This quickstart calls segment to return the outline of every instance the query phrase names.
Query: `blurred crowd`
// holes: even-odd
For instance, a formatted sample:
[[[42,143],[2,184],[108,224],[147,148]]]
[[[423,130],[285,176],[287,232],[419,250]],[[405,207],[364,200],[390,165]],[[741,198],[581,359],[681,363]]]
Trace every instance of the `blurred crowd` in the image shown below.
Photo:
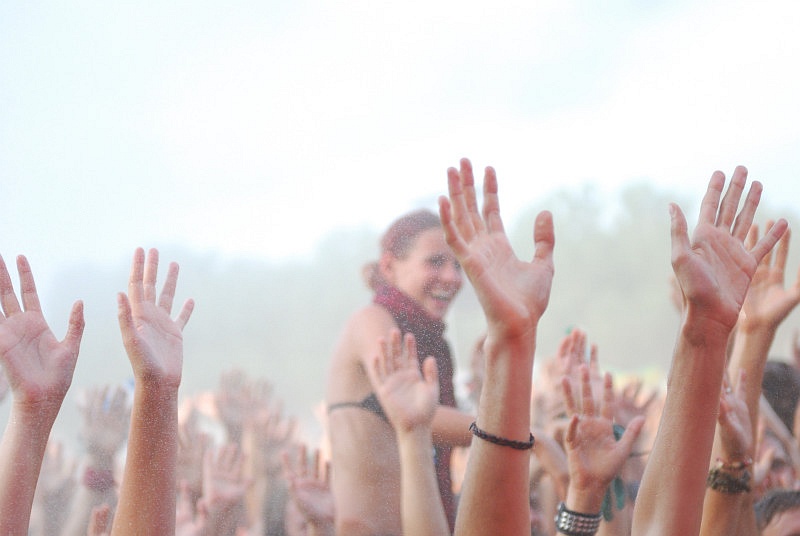
[[[12,406],[0,448],[0,531],[4,534],[99,536],[106,534],[377,536],[468,534],[568,535],[695,534],[791,536],[800,533],[800,326],[796,326],[788,356],[771,348],[778,329],[800,301],[800,270],[785,283],[791,234],[784,221],[753,223],[762,185],[746,186],[747,171],[738,167],[729,181],[719,172],[713,175],[692,235],[678,206],[672,206],[673,299],[681,324],[666,385],[650,385],[629,373],[616,377],[601,366],[600,350],[583,328],[573,328],[550,357],[536,353],[536,326],[549,301],[554,235],[551,216],[543,211],[534,224],[535,255],[530,261],[517,260],[502,229],[494,170],[486,168],[482,208],[478,204],[470,161],[448,171],[448,195],[440,199],[440,215],[419,211],[400,218],[384,235],[381,258],[364,269],[376,299],[349,318],[335,347],[319,417],[325,434],[320,443],[308,444],[298,431],[291,408],[284,407],[268,377],[253,377],[238,369],[224,371],[212,392],[178,394],[183,360],[182,332],[195,306],[191,300],[172,311],[179,267],[171,264],[160,292],[157,288],[158,251],[135,251],[128,291],[119,295],[120,330],[134,376],[133,390],[102,383],[80,392],[79,452],[69,452],[50,431],[72,380],[83,330],[82,303],[75,303],[64,340],[56,340],[42,315],[30,265],[18,257],[19,289],[0,258],[0,362],[0,399]],[[486,332],[476,335],[465,385],[457,386],[443,320],[465,277],[473,284],[486,316]],[[467,393],[467,398],[456,402],[455,391]]]

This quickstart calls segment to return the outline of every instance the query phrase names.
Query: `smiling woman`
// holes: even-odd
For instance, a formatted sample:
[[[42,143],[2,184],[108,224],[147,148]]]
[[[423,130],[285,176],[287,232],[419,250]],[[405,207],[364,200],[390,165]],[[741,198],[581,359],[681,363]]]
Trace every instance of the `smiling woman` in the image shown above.
[[[353,314],[348,320],[334,353],[328,377],[326,397],[328,405],[333,477],[332,487],[336,510],[336,533],[352,535],[400,535],[402,531],[400,510],[400,460],[394,432],[375,395],[375,390],[366,373],[365,365],[379,353],[381,339],[387,339],[392,328],[416,336],[419,359],[434,356],[439,371],[440,397],[433,425],[436,471],[441,499],[452,527],[455,511],[449,471],[451,446],[469,444],[468,426],[472,418],[456,411],[453,387],[453,367],[449,347],[443,336],[445,325],[442,320],[463,282],[461,268],[445,241],[439,218],[431,212],[422,210],[407,214],[392,224],[381,241],[381,255],[378,261],[367,265],[364,270],[365,280],[375,292],[373,302]]]

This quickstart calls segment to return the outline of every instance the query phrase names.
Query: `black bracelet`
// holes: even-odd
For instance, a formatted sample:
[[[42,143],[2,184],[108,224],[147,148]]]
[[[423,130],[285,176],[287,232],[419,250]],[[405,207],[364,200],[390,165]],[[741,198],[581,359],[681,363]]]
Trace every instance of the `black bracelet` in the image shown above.
[[[734,475],[720,467],[714,467],[709,472],[706,483],[709,488],[722,493],[730,494],[747,493],[751,491],[750,481],[752,476],[746,468],[738,475]]]
[[[592,515],[577,512],[567,509],[564,502],[559,503],[557,514],[554,519],[557,532],[570,536],[593,536],[598,530],[602,517],[601,513]]]
[[[533,447],[535,440],[533,434],[530,434],[530,439],[526,442],[507,439],[490,434],[483,430],[477,427],[476,423],[474,421],[469,428],[470,432],[477,437],[484,440],[501,446],[505,446],[520,450],[528,450]]]

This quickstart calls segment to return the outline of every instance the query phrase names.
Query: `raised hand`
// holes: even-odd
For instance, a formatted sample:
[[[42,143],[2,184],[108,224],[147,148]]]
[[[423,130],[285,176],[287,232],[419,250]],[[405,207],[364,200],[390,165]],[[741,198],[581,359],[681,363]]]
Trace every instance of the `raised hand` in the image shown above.
[[[83,306],[81,300],[74,304],[70,315],[67,333],[62,342],[56,339],[43,316],[31,268],[25,256],[18,256],[17,263],[20,280],[22,307],[17,298],[5,263],[0,256],[0,303],[3,313],[0,317],[0,361],[13,394],[14,403],[19,409],[33,412],[39,416],[54,419],[71,383],[84,327]]]
[[[623,388],[618,392],[616,400],[615,422],[625,427],[637,416],[641,416],[646,418],[653,404],[658,400],[659,392],[656,388],[642,394],[643,384],[642,379],[636,378],[627,382]]]
[[[126,391],[118,385],[112,392],[110,386],[89,388],[85,394],[85,400],[78,406],[83,418],[80,430],[80,436],[85,444],[88,454],[93,457],[95,464],[99,461],[107,464],[103,468],[112,469],[114,456],[121,447],[126,438],[129,425],[130,409],[128,405]]]
[[[185,482],[179,482],[176,504],[175,536],[202,536],[207,533],[208,523],[208,514],[201,500],[199,505],[193,498],[193,493],[188,487]]]
[[[321,535],[333,532],[334,512],[334,503],[330,485],[328,462],[321,462],[320,451],[315,449],[313,457],[309,460],[305,444],[301,444],[290,452],[285,450],[282,457],[285,476],[289,484],[289,490],[290,498],[306,521],[310,525]]]
[[[598,407],[594,394],[588,366],[582,365],[580,369],[581,382],[579,399],[574,393],[572,385],[567,377],[562,382],[567,408],[570,418],[565,437],[565,445],[570,475],[570,491],[574,490],[592,495],[597,504],[597,510],[578,509],[583,512],[599,511],[599,506],[608,485],[620,471],[631,451],[644,423],[644,417],[637,417],[631,422],[619,441],[615,440],[613,427],[614,403],[615,399],[611,374],[606,373],[604,378],[603,395]]]
[[[215,396],[215,403],[219,416],[227,431],[229,441],[236,442],[241,441],[242,431],[260,413],[273,411],[271,398],[273,389],[270,383],[265,380],[250,380],[243,370],[235,369],[224,373],[220,377],[219,388]]]
[[[381,354],[375,357],[369,364],[367,371],[382,407],[392,425],[398,433],[411,431],[417,428],[430,426],[438,401],[438,376],[435,360],[430,357],[424,360],[421,375],[418,363],[415,337],[411,333],[406,334],[401,344],[400,330],[393,329],[387,339],[381,340]]]
[[[19,256],[16,261],[20,279],[22,307],[17,298],[5,263],[0,256],[0,360],[13,396],[13,402],[8,423],[0,441],[0,534],[24,534],[28,531],[34,494],[50,432],[72,380],[84,326],[82,301],[73,305],[66,336],[61,342],[56,339],[43,316],[31,269],[25,257]]]
[[[128,294],[118,294],[119,320],[124,345],[133,368],[136,380],[147,382],[153,379],[177,387],[180,383],[181,377],[183,353],[182,331],[190,317],[194,306],[193,300],[187,300],[175,320],[170,317],[172,309],[178,274],[178,266],[175,262],[170,264],[162,291],[156,302],[156,280],[158,268],[158,252],[154,249],[149,250],[146,260],[143,248],[139,248],[135,251],[128,288]]]
[[[217,448],[208,449],[205,454],[203,476],[203,500],[209,511],[226,511],[243,500],[248,484],[243,475],[243,455],[241,449],[236,444],[228,444]]]
[[[478,212],[473,173],[469,160],[462,158],[459,170],[448,168],[448,181],[449,197],[439,197],[440,213],[447,242],[451,247],[473,285],[486,315],[489,326],[489,337],[534,337],[537,322],[547,306],[554,271],[552,256],[554,244],[554,235],[551,213],[544,211],[537,216],[534,228],[535,253],[531,262],[520,261],[513,252],[505,232],[499,210],[497,179],[493,168],[486,167],[483,188],[484,198],[482,212]]]
[[[762,190],[762,184],[754,181],[737,216],[737,210],[746,182],[747,170],[740,165],[735,170],[727,191],[722,198],[725,177],[719,170],[713,174],[701,205],[698,224],[690,241],[686,220],[680,208],[674,204],[670,205],[672,245],[672,265],[682,292],[684,303],[693,307],[692,313],[703,322],[703,331],[715,330],[715,335],[727,337],[737,320],[749,286],[761,261],[787,229],[787,222],[782,219],[775,223],[764,236],[749,248],[745,248],[744,241],[752,223]]]
[[[766,253],[759,263],[751,282],[745,298],[739,318],[738,329],[749,331],[757,329],[765,329],[772,335],[779,325],[800,302],[800,269],[792,287],[784,288],[786,264],[788,256],[791,232],[788,228],[781,237],[775,249],[775,255],[771,250]],[[759,237],[758,226],[752,225],[745,244],[750,248],[754,247]],[[772,222],[768,222],[765,230],[768,235],[773,226]]]
[[[183,343],[182,332],[193,310],[194,302],[188,299],[174,321],[171,315],[178,274],[178,265],[171,262],[160,297],[156,297],[156,280],[158,268],[158,252],[154,248],[149,251],[146,258],[143,249],[138,248],[134,254],[127,295],[123,293],[118,294],[118,316],[122,338],[135,378],[133,403],[126,464],[111,534],[170,534],[176,532],[176,489],[178,437],[178,392],[181,380],[183,355]]]

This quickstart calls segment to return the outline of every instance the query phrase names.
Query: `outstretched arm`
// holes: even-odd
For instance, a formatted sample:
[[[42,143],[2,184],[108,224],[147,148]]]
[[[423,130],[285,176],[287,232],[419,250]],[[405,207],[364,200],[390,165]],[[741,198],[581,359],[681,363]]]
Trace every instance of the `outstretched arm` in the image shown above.
[[[791,233],[788,228],[779,241],[774,252],[768,252],[759,263],[745,298],[735,332],[733,349],[728,369],[731,376],[735,376],[738,370],[744,370],[748,379],[744,396],[749,412],[750,422],[757,422],[764,369],[773,340],[779,326],[800,302],[800,271],[791,287],[785,288],[784,283]],[[748,235],[746,243],[751,246],[756,243],[759,237],[758,227],[753,225]],[[769,221],[765,229],[768,234],[773,225]],[[752,432],[754,443],[756,433],[755,428]]]
[[[562,381],[567,410],[570,417],[564,441],[569,467],[570,479],[566,498],[557,518],[557,528],[563,530],[569,527],[571,521],[580,520],[599,527],[601,519],[601,508],[606,491],[619,474],[631,451],[644,423],[644,417],[635,417],[618,442],[615,437],[613,422],[615,399],[611,374],[603,375],[602,398],[596,401],[588,366],[582,364],[579,369],[580,385],[580,398],[574,395],[571,380],[566,376]]]
[[[440,213],[447,240],[475,289],[487,319],[487,335],[484,347],[486,358],[486,376],[475,425],[483,438],[473,440],[456,523],[456,534],[530,534],[528,474],[530,451],[497,444],[496,439],[502,438],[521,448],[530,441],[530,410],[532,371],[538,322],[548,303],[553,273],[552,255],[554,244],[552,216],[547,211],[538,214],[534,227],[535,254],[531,262],[520,261],[514,254],[504,230],[499,210],[497,179],[493,169],[487,167],[484,178],[484,199],[482,213],[478,211],[472,168],[468,159],[461,159],[460,170],[448,169],[449,197],[440,197]]]
[[[0,317],[0,357],[13,397],[10,417],[0,445],[0,534],[26,534],[36,485],[50,432],[72,380],[84,326],[82,301],[76,302],[72,308],[66,337],[61,341],[57,340],[44,319],[30,266],[24,256],[18,256],[17,267],[20,277],[22,306],[18,300],[5,264],[0,256],[0,303],[2,310]]]
[[[725,364],[727,340],[736,323],[749,285],[762,258],[772,249],[787,227],[785,219],[777,222],[764,237],[750,248],[745,247],[744,241],[759,203],[762,189],[760,182],[753,183],[738,214],[737,210],[746,182],[747,169],[737,166],[726,193],[722,196],[726,178],[720,171],[713,174],[701,205],[699,222],[690,240],[684,215],[677,205],[670,205],[673,268],[682,292],[684,306],[681,324],[668,381],[668,390],[659,430],[643,478],[635,509],[633,531],[638,534],[697,534],[700,528],[701,512],[719,398]]]
[[[330,472],[329,462],[321,460],[321,455],[319,449],[315,449],[313,456],[309,460],[305,443],[300,443],[292,452],[284,451],[283,456],[284,472],[289,485],[289,498],[305,520],[307,536],[334,536],[334,506],[329,477]]]
[[[749,380],[744,370],[740,370],[734,389],[726,380],[720,398],[718,422],[712,461],[703,508],[700,536],[729,535],[752,536],[758,533],[753,508],[755,495],[752,491],[752,467],[755,441],[746,398]]]
[[[149,251],[146,258],[143,250],[139,248],[135,251],[127,295],[121,292],[118,297],[120,327],[124,346],[132,366],[135,380],[134,397],[125,470],[117,509],[111,534],[172,534],[175,529],[176,497],[176,468],[178,425],[177,418],[178,389],[181,379],[183,352],[182,331],[193,310],[193,301],[187,300],[175,321],[170,317],[178,275],[178,264],[171,263],[161,295],[156,300],[156,279],[158,267],[158,253],[154,248]]]
[[[401,504],[403,533],[424,536],[441,536],[449,534],[449,528],[439,493],[433,458],[432,423],[438,399],[438,376],[434,359],[429,357],[423,362],[421,375],[419,369],[415,339],[412,334],[406,334],[402,343],[399,330],[393,328],[387,340],[382,340],[380,354],[374,358],[367,370],[371,382],[376,389],[376,394],[396,433],[401,465]]]

